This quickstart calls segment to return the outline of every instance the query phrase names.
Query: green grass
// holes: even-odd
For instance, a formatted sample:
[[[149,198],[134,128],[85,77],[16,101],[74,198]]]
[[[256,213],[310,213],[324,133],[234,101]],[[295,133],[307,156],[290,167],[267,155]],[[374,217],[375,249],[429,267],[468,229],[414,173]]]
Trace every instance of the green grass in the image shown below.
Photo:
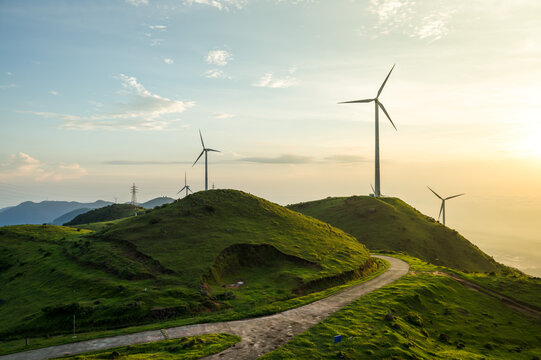
[[[541,310],[541,278],[536,277],[532,277],[518,271],[514,273],[503,275],[492,273],[465,273],[456,271],[456,274],[477,284],[494,291],[512,298],[526,304]]]
[[[319,219],[343,230],[354,236],[371,250],[401,251],[432,263],[470,272],[510,272],[510,269],[497,262],[455,231],[437,222],[432,218],[424,215],[412,207],[397,198],[377,198],[365,196],[354,196],[349,198],[337,197],[287,206],[291,209]]]
[[[324,223],[239,191],[214,190],[191,195],[181,201],[149,211],[145,215],[99,224],[100,232],[57,226],[13,226],[0,228],[0,319],[1,349],[19,349],[23,337],[38,337],[31,344],[47,344],[66,340],[61,335],[71,332],[73,313],[76,317],[77,333],[102,334],[107,330],[131,328],[146,325],[152,327],[168,322],[179,324],[236,319],[279,311],[296,298],[367,275],[376,270],[366,248],[351,236]],[[237,281],[245,281],[245,286],[234,289],[223,287]]]
[[[541,324],[536,320],[514,312],[497,300],[467,289],[450,278],[432,274],[436,271],[447,270],[404,255],[394,255],[410,262],[412,273],[387,286],[364,296],[289,342],[284,346],[266,355],[263,359],[423,359],[530,359],[541,354]],[[339,334],[343,336],[343,341],[334,345],[333,337]]]
[[[91,210],[85,213],[78,215],[70,221],[62,225],[70,226],[100,222],[104,222],[134,216],[135,214],[140,215],[144,213],[146,209],[136,206],[135,208],[129,204],[113,204],[100,208]]]
[[[149,360],[153,359],[168,360],[180,360],[197,359],[214,354],[218,353],[230,347],[240,341],[240,337],[228,334],[212,334],[206,335],[187,337],[171,340],[128,346],[119,347],[77,355],[60,357],[55,359],[88,360],[114,359],[123,360]]]
[[[239,310],[232,308],[218,313],[204,314],[188,318],[179,318],[151,324],[135,326],[112,330],[85,332],[83,333],[77,332],[77,338],[74,340],[68,330],[65,335],[59,335],[43,337],[36,337],[30,338],[30,345],[26,346],[24,338],[14,339],[1,342],[0,355],[57,345],[93,339],[133,333],[151,330],[155,330],[199,323],[226,321],[243,319],[244,318],[268,315],[308,304],[334,294],[349,287],[368,281],[378,276],[389,268],[389,263],[380,259],[375,259],[375,262],[378,266],[377,270],[364,277],[350,281],[344,284],[328,288],[324,290],[306,295],[280,301],[276,301],[260,306],[253,307],[247,311],[244,309]]]

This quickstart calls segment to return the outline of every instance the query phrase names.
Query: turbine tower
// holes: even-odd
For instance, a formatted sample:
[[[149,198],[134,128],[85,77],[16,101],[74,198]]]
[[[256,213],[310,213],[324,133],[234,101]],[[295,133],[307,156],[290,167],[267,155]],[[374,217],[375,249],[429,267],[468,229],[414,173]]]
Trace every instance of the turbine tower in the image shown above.
[[[466,194],[463,194],[465,193],[452,196],[445,198],[443,198],[439,195],[433,190],[429,187],[427,186],[429,190],[433,192],[438,198],[442,200],[442,202],[439,213],[438,220],[439,222],[440,217],[442,214],[443,212],[443,225],[445,225],[445,201],[450,199],[464,195]]]
[[[186,192],[185,196],[188,196],[190,191],[191,192],[193,193],[193,191],[191,190],[189,185],[187,185],[186,172],[185,173],[185,183],[184,187],[180,190],[179,191],[177,194],[181,193],[184,189]]]
[[[201,153],[192,166],[192,167],[196,164],[203,154],[205,154],[205,191],[209,190],[208,189],[208,152],[220,152],[220,151],[205,147],[203,139],[201,133],[200,129],[199,131],[201,142],[203,149]]]
[[[379,89],[375,98],[351,101],[340,102],[339,104],[356,103],[369,103],[373,101],[375,102],[375,184],[374,197],[381,197],[380,182],[380,168],[379,145],[379,107],[383,111],[395,129],[396,131],[397,129],[391,118],[383,105],[379,100],[379,97],[389,77],[395,66],[394,64],[393,66]]]

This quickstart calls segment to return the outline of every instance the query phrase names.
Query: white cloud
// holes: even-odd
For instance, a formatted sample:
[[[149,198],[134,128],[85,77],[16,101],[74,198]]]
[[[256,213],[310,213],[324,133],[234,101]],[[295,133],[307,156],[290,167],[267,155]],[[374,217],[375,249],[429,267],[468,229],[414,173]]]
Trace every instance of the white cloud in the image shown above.
[[[148,5],[149,1],[150,0],[125,0],[125,2],[134,6],[144,5]]]
[[[189,5],[195,4],[206,5],[216,8],[219,10],[224,10],[228,11],[232,8],[242,9],[248,1],[246,0],[186,0],[185,3]]]
[[[164,40],[165,39],[152,39],[151,42],[150,46],[158,46],[162,44]]]
[[[78,164],[67,164],[61,163],[56,165],[43,163],[27,154],[20,152],[20,153],[11,155],[7,163],[0,164],[0,180],[4,181],[12,179],[27,179],[37,181],[58,181],[81,178],[87,174],[87,171]]]
[[[232,54],[225,50],[212,50],[214,51],[209,51],[209,52],[206,57],[206,61],[208,64],[212,64],[220,66],[224,66],[233,59],[233,58]]]
[[[226,113],[222,113],[216,112],[212,114],[215,119],[225,119],[232,118],[235,116],[232,114]]]
[[[174,63],[174,61],[170,58],[165,58],[164,61],[166,64],[170,65]]]
[[[448,24],[454,12],[450,7],[451,3],[440,0],[435,0],[428,2],[418,2],[410,0],[370,0],[369,12],[377,16],[377,23],[373,28],[381,35],[385,35],[395,32],[400,32],[414,38],[436,40],[440,39],[449,32]]]
[[[61,94],[56,91],[52,90],[48,92],[50,95],[57,96],[61,96],[59,95]]]
[[[6,89],[13,88],[17,87],[17,85],[13,83],[9,84],[5,84],[5,85],[0,84],[0,89]]]
[[[150,25],[147,27],[153,30],[160,30],[164,31],[168,28],[167,27],[166,25]]]
[[[116,103],[113,111],[107,113],[103,112],[88,116],[83,116],[67,114],[47,112],[21,111],[48,118],[55,118],[65,121],[61,128],[84,130],[104,129],[111,130],[121,129],[136,130],[164,130],[170,123],[178,121],[177,115],[183,112],[195,104],[192,102],[186,102],[179,100],[174,100],[154,94],[149,91],[133,77],[121,74],[116,78],[121,81],[122,87],[126,90],[119,92],[119,95],[129,100],[128,102]]]
[[[261,77],[258,82],[251,84],[256,87],[279,88],[286,88],[291,87],[297,84],[298,82],[296,78],[289,76],[282,78],[273,78],[273,73],[267,73]]]
[[[13,74],[10,72],[6,72],[6,73],[8,76],[12,76]]]
[[[231,79],[231,76],[230,76],[223,71],[219,69],[210,69],[205,72],[205,77],[209,78],[224,79]]]

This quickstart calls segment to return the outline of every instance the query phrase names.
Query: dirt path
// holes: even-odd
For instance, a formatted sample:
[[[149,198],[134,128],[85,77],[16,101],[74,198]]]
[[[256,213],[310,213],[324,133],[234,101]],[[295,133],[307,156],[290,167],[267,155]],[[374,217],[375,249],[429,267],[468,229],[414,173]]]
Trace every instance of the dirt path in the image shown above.
[[[0,360],[32,360],[45,359],[70,354],[75,354],[121,346],[158,341],[188,336],[215,333],[228,333],[241,336],[242,340],[234,346],[220,353],[210,356],[205,359],[254,359],[279,347],[295,336],[306,330],[361,296],[393,282],[409,272],[409,264],[396,258],[378,255],[377,257],[387,260],[390,264],[389,269],[374,279],[351,287],[341,292],[307,305],[280,313],[264,317],[235,321],[191,325],[159,330],[138,333],[107,338],[103,338],[33,350],[4,356],[0,356]]]

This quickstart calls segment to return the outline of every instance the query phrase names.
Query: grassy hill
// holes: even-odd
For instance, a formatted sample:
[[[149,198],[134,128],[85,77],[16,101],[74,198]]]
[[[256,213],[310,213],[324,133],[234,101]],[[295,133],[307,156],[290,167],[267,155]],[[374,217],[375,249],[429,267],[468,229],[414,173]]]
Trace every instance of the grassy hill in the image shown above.
[[[280,310],[283,303],[298,296],[366,274],[376,269],[366,248],[351,236],[329,225],[251,195],[231,190],[215,190],[194,194],[174,203],[147,212],[143,215],[116,221],[99,232],[60,226],[32,225],[0,227],[0,319],[0,339],[70,333],[72,326],[72,318],[75,313],[78,332],[123,327],[175,319],[183,323],[195,323],[201,315],[203,320],[231,319]]]
[[[394,283],[367,295],[354,302],[292,340],[282,347],[261,358],[266,360],[291,359],[497,359],[522,359],[526,360],[539,359],[541,352],[541,325],[538,320],[515,312],[498,300],[468,289],[448,277],[438,275],[438,271],[446,270],[407,256],[399,256],[410,263],[410,273]],[[334,345],[333,340],[335,335],[342,335],[342,341]]]
[[[77,216],[85,213],[93,209],[90,208],[80,208],[71,211],[58,217],[49,224],[54,225],[62,225],[72,220]]]
[[[88,211],[83,213],[76,216],[70,221],[63,224],[63,225],[68,226],[93,223],[98,222],[102,222],[114,220],[132,216],[136,214],[140,214],[144,209],[138,206],[134,207],[129,204],[113,204],[101,208]]]
[[[465,271],[486,272],[500,271],[507,269],[455,231],[437,222],[432,218],[423,214],[399,199],[395,198],[376,198],[365,196],[355,196],[347,198],[341,197],[331,198],[291,205],[288,208],[319,219],[343,230],[354,236],[371,250],[385,250],[402,251],[429,262]]]

